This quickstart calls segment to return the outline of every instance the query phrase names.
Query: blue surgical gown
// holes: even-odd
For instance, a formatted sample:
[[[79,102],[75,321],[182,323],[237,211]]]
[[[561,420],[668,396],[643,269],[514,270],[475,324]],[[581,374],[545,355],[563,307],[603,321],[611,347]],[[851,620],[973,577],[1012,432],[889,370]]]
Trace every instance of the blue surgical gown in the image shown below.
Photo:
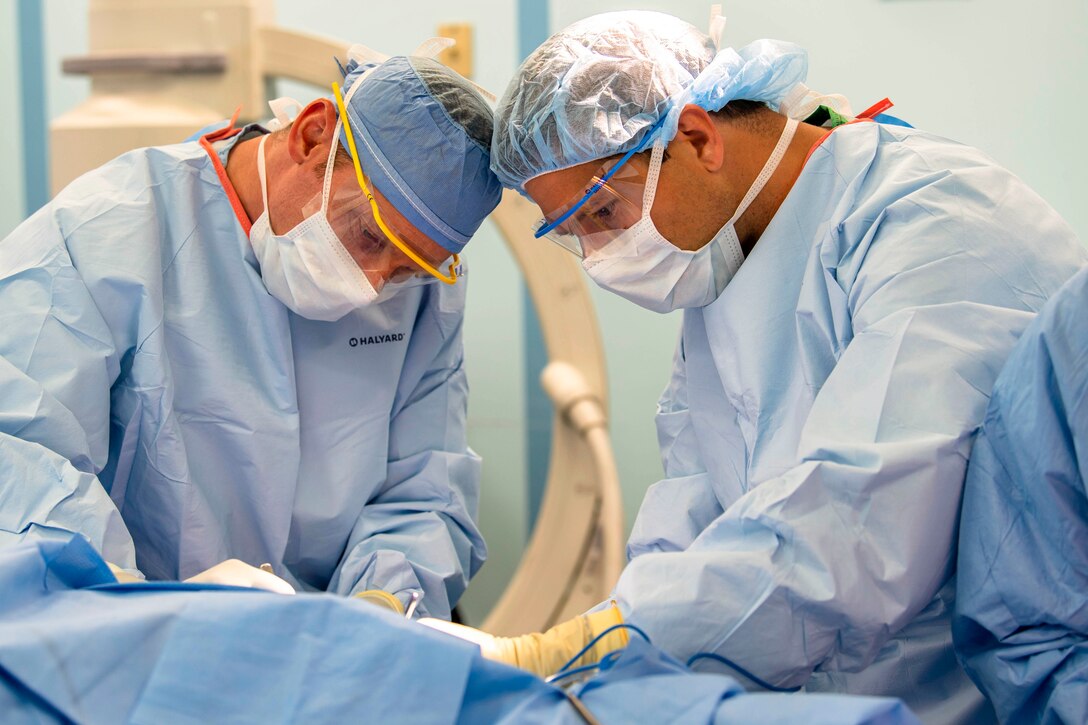
[[[412,289],[332,323],[302,319],[267,293],[247,237],[209,155],[197,142],[135,150],[79,178],[0,243],[0,543],[83,533],[107,560],[152,579],[185,579],[231,556],[255,565],[270,562],[277,573],[300,587],[346,594],[377,587],[406,599],[412,589],[424,592],[420,613],[445,618],[484,559],[485,547],[476,525],[480,461],[466,444],[467,383],[463,365],[462,328],[465,285],[428,285]],[[236,138],[215,145],[222,164]]]
[[[968,468],[960,527],[957,600],[953,626],[954,641],[968,672],[990,698],[1002,720],[1011,723],[1045,722],[1088,723],[1088,492],[1084,487],[1088,466],[1088,270],[1080,272],[1056,294],[1024,334],[999,377]]]
[[[813,151],[796,182],[737,275],[714,303],[686,311],[672,377],[658,406],[657,425],[666,477],[648,490],[628,545],[629,562],[614,591],[622,614],[681,659],[706,650],[728,658],[769,683],[823,691],[900,695],[925,722],[969,721],[985,704],[954,658],[949,622],[954,589],[955,537],[965,466],[995,378],[1018,336],[1047,299],[1088,257],[1069,226],[1034,192],[979,151],[919,131],[869,122],[841,126]]]

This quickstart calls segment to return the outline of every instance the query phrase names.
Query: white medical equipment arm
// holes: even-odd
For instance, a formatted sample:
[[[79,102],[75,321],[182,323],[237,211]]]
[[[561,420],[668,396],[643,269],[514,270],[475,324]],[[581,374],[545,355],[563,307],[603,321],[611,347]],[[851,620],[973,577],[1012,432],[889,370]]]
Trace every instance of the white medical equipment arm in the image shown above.
[[[556,409],[547,486],[531,539],[513,579],[482,627],[487,631],[505,636],[543,630],[581,613],[607,597],[623,565],[623,519],[618,478],[606,427],[606,379],[603,350],[591,297],[576,258],[561,247],[534,239],[531,230],[540,210],[516,193],[508,190],[492,216],[524,274],[541,326],[550,362],[542,374],[542,382]]]
[[[52,186],[55,192],[81,174],[134,147],[175,143],[202,127],[230,116],[240,102],[242,122],[266,117],[267,81],[277,77],[307,82],[327,92],[332,81],[340,80],[331,58],[346,59],[348,42],[289,30],[275,25],[273,0],[89,0],[89,54],[65,60],[64,70],[91,76],[91,97],[51,123]],[[616,468],[607,431],[606,377],[602,344],[590,295],[577,259],[559,247],[533,238],[529,230],[540,213],[532,204],[509,190],[492,216],[526,278],[552,364],[544,370],[543,383],[556,408],[547,487],[528,548],[507,590],[483,626],[490,632],[505,635],[544,630],[590,608],[608,596],[623,564],[623,518]]]
[[[583,436],[593,458],[599,487],[600,505],[599,525],[603,562],[601,575],[605,582],[617,581],[625,559],[622,502],[620,494],[619,478],[608,431],[606,414],[602,402],[591,389],[582,373],[570,363],[557,360],[548,364],[541,374],[541,384],[551,399],[557,411],[565,421]]]

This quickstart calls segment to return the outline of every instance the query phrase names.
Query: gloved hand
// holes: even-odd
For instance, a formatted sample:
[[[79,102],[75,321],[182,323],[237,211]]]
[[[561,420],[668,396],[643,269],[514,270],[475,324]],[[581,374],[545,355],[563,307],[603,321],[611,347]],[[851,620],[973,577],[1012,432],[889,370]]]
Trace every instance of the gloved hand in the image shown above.
[[[391,610],[397,614],[403,616],[405,612],[403,604],[394,595],[382,590],[365,590],[354,595],[354,597],[373,605]]]
[[[610,608],[596,613],[581,615],[558,625],[543,633],[533,633],[516,637],[497,637],[473,628],[434,619],[419,619],[422,624],[479,645],[484,657],[522,668],[542,677],[553,675],[595,637],[611,627],[623,623],[619,609],[613,604]],[[570,666],[575,667],[596,663],[609,652],[625,647],[629,641],[626,629],[619,628],[604,636],[590,649]]]
[[[288,582],[269,572],[249,565],[237,559],[228,559],[184,581],[188,582],[216,584],[263,589],[282,594],[295,594],[295,590]]]
[[[115,577],[118,583],[143,583],[145,580],[132,574],[111,562],[105,562]]]

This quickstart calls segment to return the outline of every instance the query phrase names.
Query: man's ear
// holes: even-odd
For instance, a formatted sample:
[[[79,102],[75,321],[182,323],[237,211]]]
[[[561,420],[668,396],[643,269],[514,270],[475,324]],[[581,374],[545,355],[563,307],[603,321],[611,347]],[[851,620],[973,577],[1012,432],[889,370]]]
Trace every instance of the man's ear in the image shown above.
[[[679,117],[677,134],[674,140],[690,145],[697,162],[710,172],[718,172],[724,161],[724,143],[716,123],[706,110],[690,103],[682,109]]]
[[[301,164],[312,158],[316,151],[319,155],[320,161],[324,162],[328,155],[328,144],[336,125],[337,113],[334,103],[330,99],[320,98],[307,105],[295,119],[288,130],[287,149],[292,160],[297,164]]]

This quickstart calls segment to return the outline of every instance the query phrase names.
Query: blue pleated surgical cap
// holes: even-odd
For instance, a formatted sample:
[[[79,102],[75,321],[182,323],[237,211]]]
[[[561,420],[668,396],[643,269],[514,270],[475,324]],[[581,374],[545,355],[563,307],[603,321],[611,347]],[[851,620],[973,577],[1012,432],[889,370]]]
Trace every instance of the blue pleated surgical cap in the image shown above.
[[[492,109],[469,82],[437,61],[427,58],[398,56],[377,65],[350,63],[343,84],[346,108],[364,174],[412,225],[451,253],[459,253],[500,199],[501,186],[489,167],[489,151],[493,125]],[[342,129],[341,142],[347,150],[347,140]]]
[[[667,142],[675,136],[680,110],[689,103],[715,112],[734,99],[761,101],[773,107],[807,75],[807,55],[801,47],[781,41],[759,40],[739,50],[717,47],[717,41],[676,17],[648,11],[602,13],[574,23],[548,39],[524,61],[498,104],[492,148],[492,168],[505,186],[522,190],[525,181],[541,174],[622,153],[638,145],[646,131],[665,116],[660,138]]]

